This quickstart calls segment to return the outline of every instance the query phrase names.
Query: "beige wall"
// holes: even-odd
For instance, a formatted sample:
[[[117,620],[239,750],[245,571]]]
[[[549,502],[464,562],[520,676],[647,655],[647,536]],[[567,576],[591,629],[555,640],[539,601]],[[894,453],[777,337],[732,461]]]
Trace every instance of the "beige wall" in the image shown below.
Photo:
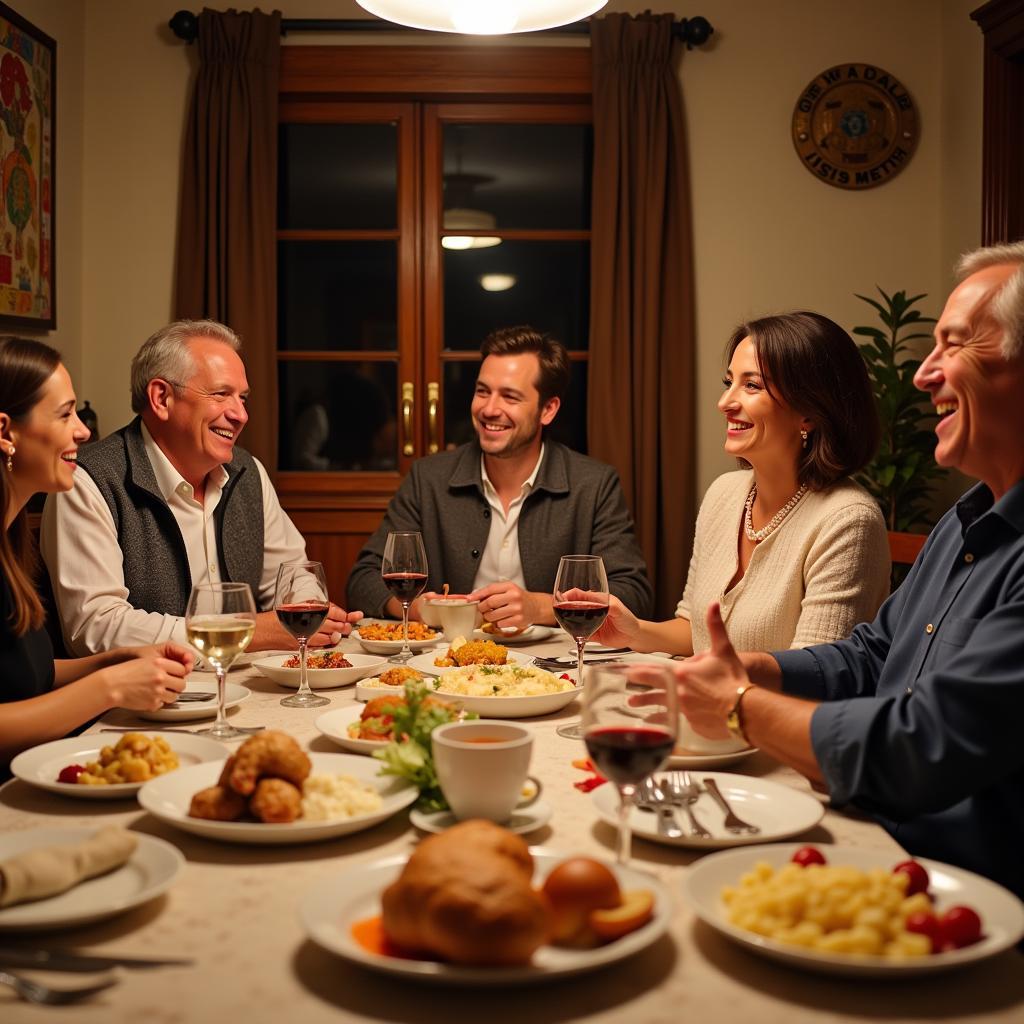
[[[699,471],[701,487],[730,465],[721,452],[721,420],[715,409],[724,339],[737,319],[797,306],[816,308],[848,326],[865,321],[868,310],[853,295],[879,286],[928,292],[930,311],[938,312],[956,252],[978,243],[980,214],[981,34],[967,16],[977,0],[710,0],[656,5],[681,14],[704,14],[717,28],[712,46],[685,54],[680,70],[690,141],[697,283]],[[59,259],[77,262],[82,286],[63,308],[81,306],[79,321],[62,320],[62,332],[79,327],[86,358],[78,376],[79,392],[94,399],[105,431],[128,419],[127,361],[143,338],[170,315],[182,127],[195,53],[173,40],[164,23],[179,5],[147,0],[83,0],[89,17],[81,32],[81,6],[39,0],[28,7],[65,11],[50,30],[61,40],[61,59],[73,64],[75,50],[85,101],[78,97],[80,124],[62,118],[60,129],[61,208],[70,189],[65,147],[78,158],[85,205],[78,208],[85,236],[66,235],[62,220]],[[802,168],[790,141],[790,117],[801,90],[822,68],[849,60],[875,63],[896,75],[909,89],[919,108],[923,134],[913,161],[899,177],[876,189],[853,194],[823,184]],[[287,17],[360,17],[355,0],[285,0],[278,5]],[[288,43],[331,41],[372,45],[371,37],[292,36]],[[648,4],[613,1],[607,10],[640,11]]]

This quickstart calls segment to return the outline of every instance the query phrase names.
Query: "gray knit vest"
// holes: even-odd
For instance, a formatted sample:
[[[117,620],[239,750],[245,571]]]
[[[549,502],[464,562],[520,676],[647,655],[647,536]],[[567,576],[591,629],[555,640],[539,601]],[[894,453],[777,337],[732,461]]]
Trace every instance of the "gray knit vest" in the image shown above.
[[[176,520],[162,497],[142,437],[139,417],[127,426],[100,441],[80,448],[77,463],[94,481],[111,511],[123,557],[123,569],[129,604],[138,609],[177,616],[184,615],[192,585],[185,544]],[[221,579],[225,581],[248,582],[257,598],[263,568],[264,526],[261,479],[254,459],[245,451],[235,447],[232,462],[225,467],[229,475],[214,514]]]

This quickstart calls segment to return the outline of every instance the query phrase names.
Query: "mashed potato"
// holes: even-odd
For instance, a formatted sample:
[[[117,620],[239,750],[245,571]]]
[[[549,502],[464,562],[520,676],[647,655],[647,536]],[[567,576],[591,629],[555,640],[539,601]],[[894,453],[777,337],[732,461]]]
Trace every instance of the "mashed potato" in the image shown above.
[[[314,821],[331,820],[371,813],[380,809],[383,803],[380,793],[371,785],[346,775],[312,774],[306,778],[303,785],[302,806],[302,819]]]
[[[441,693],[472,697],[521,697],[540,696],[574,689],[572,680],[561,679],[549,672],[532,666],[513,666],[469,665],[443,672],[439,679],[433,682],[434,688]]]

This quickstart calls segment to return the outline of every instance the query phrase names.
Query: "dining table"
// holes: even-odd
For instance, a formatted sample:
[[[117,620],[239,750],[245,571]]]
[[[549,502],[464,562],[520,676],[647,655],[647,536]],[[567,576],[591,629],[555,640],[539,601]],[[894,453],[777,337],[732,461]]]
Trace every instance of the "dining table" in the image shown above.
[[[709,851],[633,838],[631,867],[660,879],[672,898],[668,932],[637,954],[588,973],[532,985],[446,986],[377,973],[322,948],[309,938],[298,913],[302,902],[359,867],[396,854],[408,855],[423,837],[404,810],[369,830],[301,845],[244,845],[188,834],[145,812],[134,798],[109,801],[75,799],[14,779],[0,787],[0,834],[43,827],[117,825],[166,840],[183,853],[186,865],[166,894],[106,921],[44,932],[0,934],[0,946],[79,950],[102,954],[191,960],[190,965],[118,970],[119,983],[82,1003],[57,1008],[28,1005],[0,986],[0,1020],[8,1023],[58,1019],[75,1024],[229,1022],[402,1022],[406,1024],[448,1024],[459,1019],[484,1019],[490,1024],[558,1024],[562,1022],[673,1024],[709,1021],[766,1024],[834,1024],[841,1021],[969,1021],[1017,1024],[1024,1020],[1024,958],[1013,948],[960,970],[888,979],[846,978],[813,973],[754,954],[698,919],[682,892],[686,875]],[[535,736],[530,772],[543,782],[543,798],[554,811],[548,824],[526,837],[533,848],[615,862],[615,829],[597,816],[592,797],[575,786],[587,775],[572,762],[587,757],[583,742],[558,736],[556,728],[579,717],[578,700],[558,712],[526,721]],[[249,697],[228,713],[232,724],[283,730],[310,752],[343,753],[315,724],[320,714],[355,703],[354,686],[317,691],[331,701],[329,708],[294,709],[279,703],[290,692],[248,664],[232,669],[228,679],[252,690]],[[820,823],[798,839],[826,850],[833,844],[883,852],[895,864],[907,855],[887,832],[865,815],[827,806],[827,797],[814,795],[826,805]],[[801,775],[758,752],[721,771],[770,780],[809,794],[812,788]],[[89,727],[88,734],[113,726],[150,732],[162,724],[117,709]],[[514,650],[548,657],[569,654],[570,642],[557,630],[541,642]],[[27,976],[71,986],[93,976],[22,970]],[[179,727],[198,732],[211,722],[185,722]],[[345,638],[339,649],[359,652],[357,640]]]

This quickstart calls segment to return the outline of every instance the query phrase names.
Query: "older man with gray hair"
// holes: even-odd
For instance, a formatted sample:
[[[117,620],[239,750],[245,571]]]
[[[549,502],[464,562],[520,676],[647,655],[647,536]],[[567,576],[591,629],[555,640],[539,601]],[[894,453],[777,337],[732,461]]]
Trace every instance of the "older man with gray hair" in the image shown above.
[[[238,338],[228,327],[211,320],[180,320],[163,327],[142,345],[131,366],[132,423],[101,441],[80,449],[75,487],[46,501],[40,539],[67,648],[76,655],[172,639],[185,642],[183,614],[193,584],[233,580],[250,584],[260,612],[250,650],[295,646],[271,610],[278,565],[306,557],[303,539],[281,506],[263,465],[235,443],[247,421],[248,386]],[[313,644],[328,643],[350,629],[349,621],[358,618],[333,605]]]
[[[698,732],[710,738],[740,737],[828,789],[835,807],[849,803],[873,814],[910,853],[951,862],[991,877],[1024,898],[1024,745],[1021,741],[1024,678],[1024,242],[979,249],[960,260],[959,279],[934,329],[935,346],[918,369],[914,383],[929,394],[937,415],[935,461],[980,479],[937,524],[903,585],[884,604],[873,622],[857,626],[849,640],[772,654],[736,654],[715,604],[708,611],[713,650],[679,666],[681,709]]]

